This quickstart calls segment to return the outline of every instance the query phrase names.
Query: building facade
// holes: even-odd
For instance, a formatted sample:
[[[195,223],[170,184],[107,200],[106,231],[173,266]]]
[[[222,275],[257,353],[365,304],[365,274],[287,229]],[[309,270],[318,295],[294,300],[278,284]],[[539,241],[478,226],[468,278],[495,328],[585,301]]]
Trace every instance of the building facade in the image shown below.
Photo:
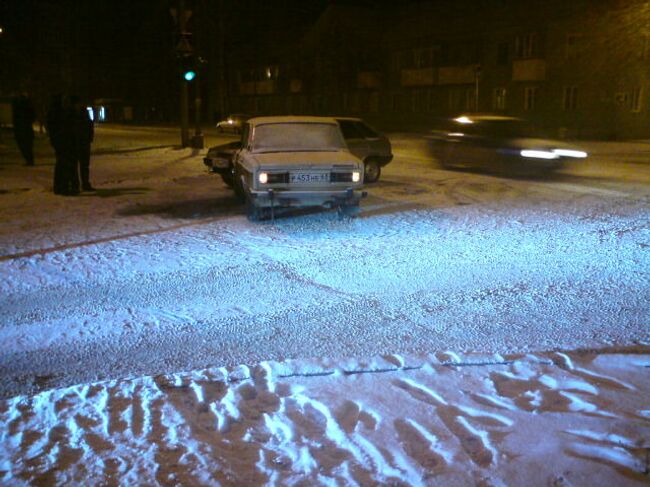
[[[452,2],[414,2],[390,9],[331,4],[311,27],[295,39],[286,37],[270,49],[259,43],[252,58],[231,49],[227,65],[227,97],[229,111],[256,114],[301,114],[361,116],[387,128],[430,128],[438,118],[469,111],[496,112],[529,118],[555,136],[585,138],[626,139],[650,137],[650,2],[629,0],[545,0],[459,0]]]

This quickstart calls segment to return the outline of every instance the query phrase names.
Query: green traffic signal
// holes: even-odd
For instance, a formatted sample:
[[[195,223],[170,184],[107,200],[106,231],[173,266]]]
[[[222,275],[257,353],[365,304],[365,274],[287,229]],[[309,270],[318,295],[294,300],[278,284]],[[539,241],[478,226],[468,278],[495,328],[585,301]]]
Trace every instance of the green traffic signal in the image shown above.
[[[188,70],[184,72],[184,76],[183,76],[186,81],[192,81],[196,76],[196,75],[195,71],[192,70]]]

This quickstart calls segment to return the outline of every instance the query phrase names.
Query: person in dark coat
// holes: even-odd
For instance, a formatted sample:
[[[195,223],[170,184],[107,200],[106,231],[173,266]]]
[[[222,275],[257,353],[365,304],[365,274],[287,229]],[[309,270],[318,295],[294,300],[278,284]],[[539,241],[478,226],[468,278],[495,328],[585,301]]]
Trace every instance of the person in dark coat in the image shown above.
[[[51,144],[55,151],[56,158],[54,176],[54,193],[62,195],[79,195],[79,176],[77,160],[77,114],[69,98],[56,95],[52,100],[47,116],[47,129]]]
[[[12,116],[13,128],[16,142],[27,166],[34,166],[33,144],[34,138],[33,124],[35,121],[35,111],[31,101],[27,93],[23,93],[14,99],[12,103]]]
[[[77,154],[77,161],[80,172],[82,189],[84,191],[94,191],[89,179],[89,171],[91,144],[94,138],[94,126],[87,110],[80,101],[78,97],[71,97],[76,115],[75,123],[76,123],[75,129],[77,144],[76,148]]]

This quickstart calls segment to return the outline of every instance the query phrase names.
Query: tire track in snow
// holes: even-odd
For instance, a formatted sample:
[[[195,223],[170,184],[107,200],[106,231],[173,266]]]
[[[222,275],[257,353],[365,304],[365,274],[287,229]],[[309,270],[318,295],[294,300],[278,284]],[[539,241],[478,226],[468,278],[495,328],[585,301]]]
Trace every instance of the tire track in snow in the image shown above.
[[[0,256],[0,262],[43,255],[86,247],[110,242],[163,233],[170,232],[189,227],[198,226],[223,220],[223,216],[203,219],[196,221],[178,224],[161,228],[140,231],[117,235],[79,242],[66,244],[40,249],[35,249],[17,253],[4,255]]]

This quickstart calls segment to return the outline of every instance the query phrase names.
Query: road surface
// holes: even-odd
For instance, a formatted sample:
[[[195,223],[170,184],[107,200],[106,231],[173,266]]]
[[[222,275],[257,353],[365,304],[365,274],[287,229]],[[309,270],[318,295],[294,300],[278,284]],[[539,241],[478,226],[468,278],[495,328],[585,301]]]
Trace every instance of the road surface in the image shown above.
[[[650,257],[650,144],[584,143],[593,156],[548,179],[515,179],[441,169],[418,134],[391,134],[396,159],[384,169],[380,182],[370,186],[357,220],[339,220],[334,212],[291,212],[272,222],[250,223],[226,186],[203,169],[202,152],[175,148],[178,136],[173,129],[98,127],[91,170],[97,192],[70,199],[51,195],[52,156],[44,140],[37,141],[37,168],[23,168],[11,144],[1,145],[3,181],[0,191],[0,312],[0,398],[54,387],[100,380],[290,358],[357,358],[393,353],[426,353],[440,351],[518,353],[564,349],[625,347],[650,343]],[[208,144],[232,140],[209,132]]]

